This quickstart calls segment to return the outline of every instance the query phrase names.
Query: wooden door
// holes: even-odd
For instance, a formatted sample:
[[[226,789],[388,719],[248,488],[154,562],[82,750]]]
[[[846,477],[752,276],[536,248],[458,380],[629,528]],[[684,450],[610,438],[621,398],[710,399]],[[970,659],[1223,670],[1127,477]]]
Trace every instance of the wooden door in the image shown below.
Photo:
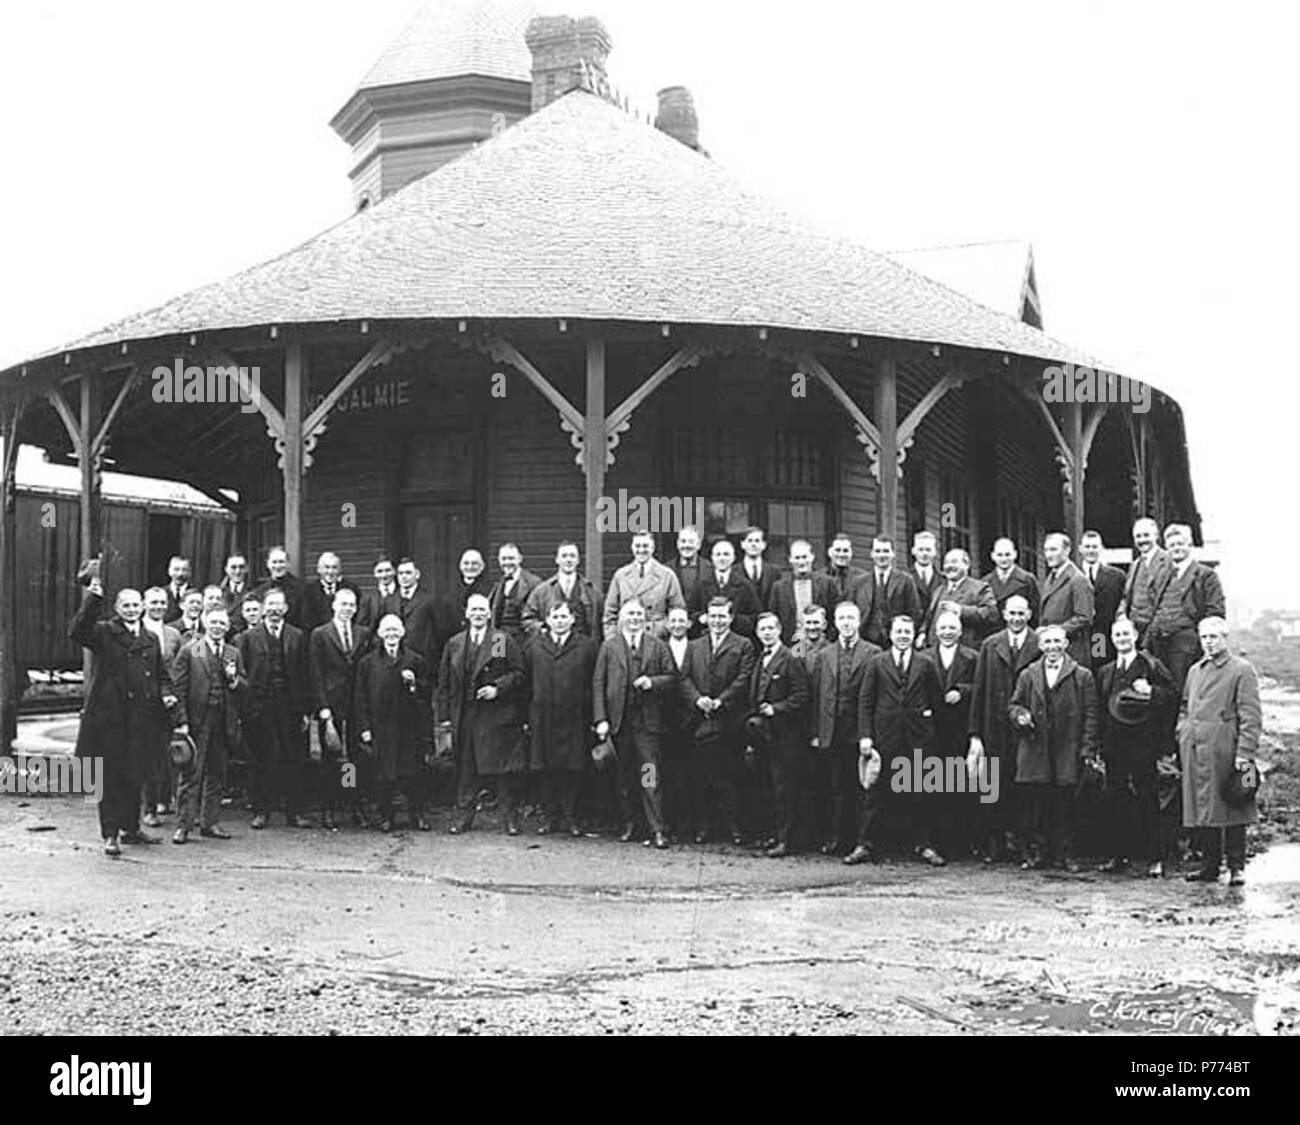
[[[422,573],[422,586],[440,598],[460,579],[458,565],[462,553],[473,545],[473,505],[465,503],[431,503],[407,505],[404,510],[405,553],[415,560]]]

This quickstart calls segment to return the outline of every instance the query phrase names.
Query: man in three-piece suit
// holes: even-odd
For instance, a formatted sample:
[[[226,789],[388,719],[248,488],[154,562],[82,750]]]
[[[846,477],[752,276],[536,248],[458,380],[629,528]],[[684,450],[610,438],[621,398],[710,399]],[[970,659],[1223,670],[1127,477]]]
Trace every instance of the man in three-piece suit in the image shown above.
[[[936,588],[929,605],[921,631],[925,645],[932,648],[935,644],[934,623],[940,612],[952,612],[958,615],[962,628],[961,643],[976,650],[986,635],[996,627],[998,616],[993,594],[986,581],[970,577],[970,556],[963,548],[955,548],[947,552],[944,561],[944,583]]]
[[[776,816],[776,843],[765,852],[770,859],[788,856],[801,792],[803,788],[809,755],[805,712],[809,699],[809,679],[804,663],[781,643],[780,622],[774,613],[766,612],[756,622],[756,636],[761,647],[756,659],[749,686],[747,734],[768,761]]]
[[[834,609],[838,639],[827,644],[817,656],[811,682],[811,700],[814,785],[826,823],[821,852],[827,855],[841,854],[856,837],[861,790],[858,773],[859,741],[859,710],[862,678],[873,657],[882,650],[861,638],[859,609],[852,601],[844,601]]]
[[[666,730],[663,742],[663,794],[665,819],[671,839],[688,838],[693,828],[694,805],[692,796],[694,731],[699,713],[687,707],[678,686],[662,706]],[[685,607],[669,610],[665,643],[672,658],[674,673],[680,678],[684,671],[691,638],[691,620]]]
[[[934,627],[936,644],[931,651],[942,692],[941,701],[935,713],[936,754],[945,761],[945,771],[949,760],[965,761],[968,748],[969,715],[978,654],[976,650],[960,643],[962,632],[960,618],[954,613],[940,613]],[[931,833],[934,845],[939,852],[957,855],[969,854],[970,845],[977,828],[979,795],[972,791],[928,796],[927,801],[935,813]]]
[[[789,547],[790,570],[782,575],[772,584],[768,608],[777,615],[781,625],[783,642],[795,645],[803,636],[804,612],[814,606],[822,610],[823,627],[833,611],[833,584],[827,575],[813,572],[814,554],[812,546],[805,540],[794,540]]]
[[[405,630],[399,615],[387,614],[378,624],[380,643],[362,658],[358,666],[355,696],[355,722],[362,753],[370,757],[381,831],[388,832],[393,828],[394,791],[400,786],[406,799],[409,827],[428,832],[431,827],[424,814],[425,787],[423,777],[430,739],[433,672],[422,653],[403,644]]]
[[[864,800],[857,845],[843,861],[851,865],[870,861],[881,843],[884,825],[892,815],[899,819],[907,840],[917,855],[935,867],[946,862],[932,845],[933,795],[920,793],[920,778],[913,777],[909,792],[895,792],[893,785],[896,774],[894,763],[906,759],[910,764],[915,749],[932,755],[935,744],[935,714],[942,705],[941,685],[930,653],[913,650],[915,635],[913,621],[904,615],[891,622],[890,649],[874,657],[863,674],[859,703],[860,756],[878,759],[879,773]]]
[[[679,680],[668,644],[646,631],[644,608],[633,599],[620,606],[618,630],[605,640],[597,657],[592,682],[593,712],[597,738],[612,738],[618,760],[620,811],[623,822],[622,842],[629,842],[636,836],[638,807],[651,836],[645,840],[660,849],[668,847],[662,804],[662,737],[668,731],[669,699]]]
[[[1134,522],[1132,534],[1135,554],[1126,575],[1123,595],[1117,616],[1124,616],[1133,622],[1138,634],[1138,646],[1146,645],[1145,635],[1154,615],[1153,591],[1160,583],[1170,564],[1168,553],[1160,547],[1160,531],[1157,522],[1147,516]]]
[[[1145,635],[1145,642],[1150,652],[1163,662],[1171,674],[1177,695],[1181,698],[1188,671],[1201,657],[1201,646],[1198,634],[1199,622],[1208,617],[1223,617],[1226,613],[1224,594],[1219,578],[1213,569],[1194,560],[1191,555],[1192,534],[1189,526],[1171,523],[1165,530],[1165,544],[1168,554],[1168,564],[1151,588],[1152,621]]]
[[[1090,649],[1095,606],[1092,586],[1070,559],[1070,538],[1062,533],[1050,533],[1044,539],[1044,558],[1049,569],[1040,586],[1040,626],[1059,625],[1065,630],[1070,657],[1085,668],[1091,667]]]
[[[525,638],[524,611],[530,595],[541,582],[539,576],[523,568],[523,555],[515,543],[505,543],[499,549],[498,558],[501,575],[492,588],[489,595],[492,610],[494,627],[506,632],[520,645]]]
[[[390,612],[399,618],[403,626],[402,644],[405,649],[420,655],[427,665],[431,676],[436,675],[437,661],[441,640],[438,633],[438,613],[436,601],[432,593],[425,590],[421,584],[421,572],[412,559],[404,556],[396,566],[397,596]],[[373,647],[379,648],[381,642],[377,637]]]
[[[858,586],[857,603],[860,611],[862,636],[882,650],[888,644],[890,622],[899,615],[910,616],[919,630],[925,614],[915,584],[910,577],[895,567],[895,550],[892,540],[878,536],[873,540],[872,553],[873,566]]]
[[[556,559],[557,572],[533,589],[524,608],[523,621],[525,631],[530,637],[544,631],[552,608],[559,603],[567,604],[573,617],[572,629],[577,635],[592,638],[598,645],[603,637],[603,610],[594,584],[579,572],[581,557],[577,543],[565,540],[557,546]]]
[[[363,592],[360,597],[356,622],[359,626],[373,631],[385,616],[398,613],[398,593],[395,562],[391,555],[385,553],[378,557],[373,568],[375,587]]]
[[[654,538],[650,532],[637,532],[632,539],[633,561],[616,571],[610,583],[604,605],[604,630],[607,637],[616,630],[622,603],[633,600],[640,602],[646,617],[646,627],[653,636],[661,638],[666,634],[666,617],[670,608],[686,606],[676,574],[653,558]]]
[[[309,827],[302,814],[304,771],[312,696],[309,672],[307,636],[286,621],[288,604],[284,589],[272,588],[264,595],[262,623],[240,635],[236,643],[241,652],[248,680],[244,730],[249,756],[249,792],[252,829],[263,830],[271,812],[283,804],[289,827]]]
[[[1029,610],[1031,627],[1037,623],[1040,602],[1039,585],[1036,577],[1017,564],[1017,549],[1010,538],[997,539],[990,554],[995,567],[986,579],[993,594],[1000,621],[1008,599],[1013,596],[1020,596],[1026,600]]]
[[[716,542],[712,549],[712,572],[700,582],[697,593],[698,605],[693,609],[696,623],[707,627],[707,607],[716,597],[730,601],[732,608],[732,628],[738,635],[753,639],[756,619],[761,610],[756,592],[735,564],[735,552],[731,543],[724,539]]]
[[[355,823],[365,825],[364,796],[369,790],[368,761],[357,757],[354,700],[357,665],[371,647],[370,631],[356,625],[357,595],[354,589],[339,587],[334,593],[331,620],[313,629],[308,642],[308,655],[315,709],[318,722],[324,780],[322,825],[328,829],[336,829],[335,815],[351,804]],[[351,762],[356,769],[355,786],[344,789],[344,762]]]
[[[182,771],[178,801],[179,824],[172,838],[174,844],[186,844],[197,822],[201,837],[225,840],[232,838],[218,824],[221,808],[221,782],[227,756],[239,743],[242,700],[248,685],[239,648],[226,641],[230,617],[224,609],[211,609],[204,613],[205,635],[184,646],[176,657],[174,677],[178,698],[177,711],[178,729],[187,727],[195,745],[194,761]]]
[[[1104,545],[1101,535],[1095,531],[1085,531],[1080,542],[1081,570],[1093,588],[1094,616],[1092,624],[1090,650],[1094,665],[1098,666],[1115,660],[1115,650],[1112,642],[1111,629],[1123,596],[1125,578],[1122,571],[1101,561]]]
[[[770,609],[771,590],[782,575],[778,566],[768,564],[764,557],[767,546],[765,532],[757,526],[751,526],[746,531],[741,542],[742,558],[740,571],[753,588],[762,611]]]
[[[678,579],[682,595],[691,619],[689,635],[693,639],[703,634],[704,626],[697,621],[696,617],[704,603],[700,600],[699,587],[704,580],[712,575],[711,563],[701,555],[701,533],[695,526],[687,525],[679,530],[677,537],[677,555],[666,564]]]
[[[100,757],[104,789],[99,805],[99,822],[106,855],[120,856],[120,843],[159,843],[158,839],[139,832],[141,785],[148,759],[171,724],[167,708],[177,706],[177,696],[156,636],[141,626],[142,600],[137,590],[121,589],[115,601],[115,615],[109,622],[98,621],[104,590],[93,561],[86,594],[69,627],[69,639],[93,653],[75,751],[79,757]]]
[[[989,762],[990,777],[993,761],[997,762],[999,785],[996,801],[980,804],[979,833],[982,856],[986,865],[1001,861],[1009,856],[1008,835],[1018,828],[1014,794],[1017,737],[1011,725],[1008,708],[1020,673],[1040,657],[1036,633],[1028,627],[1030,612],[1027,598],[1013,594],[1002,609],[1006,628],[987,638],[980,647],[975,669],[968,730],[970,748]]]
[[[299,594],[296,624],[309,635],[316,629],[330,621],[334,613],[334,598],[339,589],[352,591],[359,608],[360,592],[354,583],[342,576],[341,563],[338,555],[331,551],[325,551],[318,557],[317,578],[303,584]],[[367,637],[371,636],[367,629]]]
[[[930,531],[923,530],[913,535],[913,545],[911,551],[913,562],[908,572],[917,588],[918,594],[923,611],[927,611],[932,602],[935,591],[945,582],[944,576],[938,564],[938,542],[936,536]],[[918,639],[923,643],[925,639],[918,635]]]
[[[519,835],[519,804],[528,765],[522,729],[526,718],[527,686],[522,653],[509,633],[491,627],[491,605],[486,595],[472,593],[466,603],[467,628],[453,636],[443,648],[438,677],[436,711],[441,731],[452,736],[457,768],[457,801],[462,818],[449,829],[455,835],[472,829],[482,778],[495,778],[507,834]]]
[[[156,752],[146,764],[144,779],[143,806],[144,810],[143,825],[155,828],[161,825],[161,816],[167,812],[173,798],[174,781],[169,750],[170,724],[166,724],[160,731]],[[168,608],[167,591],[160,586],[145,590],[143,626],[158,639],[162,651],[164,664],[170,670],[183,643],[180,632],[172,625],[164,624]]]
[[[1122,618],[1111,625],[1116,660],[1103,666],[1096,675],[1101,752],[1106,764],[1107,829],[1106,840],[1111,856],[1098,869],[1109,873],[1125,869],[1133,858],[1148,864],[1148,875],[1162,876],[1167,842],[1161,825],[1157,760],[1173,751],[1169,725],[1177,702],[1170,673],[1157,658],[1136,648],[1136,630],[1132,622]]]
[[[733,632],[731,604],[724,598],[715,598],[707,608],[707,634],[690,642],[680,683],[684,701],[694,720],[691,789],[694,806],[695,843],[704,843],[708,833],[710,792],[717,796],[728,835],[734,844],[742,843],[743,766],[741,747],[749,681],[754,662],[753,642]]]

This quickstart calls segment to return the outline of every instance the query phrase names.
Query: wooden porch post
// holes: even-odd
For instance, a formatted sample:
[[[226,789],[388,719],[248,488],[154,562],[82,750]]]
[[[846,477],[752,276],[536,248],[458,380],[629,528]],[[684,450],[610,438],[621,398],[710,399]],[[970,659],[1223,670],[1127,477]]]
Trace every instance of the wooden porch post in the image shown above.
[[[18,682],[18,667],[15,659],[16,565],[16,489],[14,480],[18,448],[17,433],[22,407],[18,398],[0,402],[0,753],[8,755],[16,734],[17,709],[24,685]]]
[[[892,538],[898,535],[898,423],[897,366],[894,356],[887,355],[881,358],[874,388],[874,414],[880,437],[879,446],[879,534]]]
[[[79,445],[80,491],[80,545],[82,559],[94,558],[102,549],[101,474],[100,468],[102,451],[96,447],[97,427],[100,399],[98,382],[88,373],[80,377]],[[104,559],[100,574],[108,590],[107,567],[108,559]]]
[[[1069,448],[1071,463],[1071,490],[1066,499],[1065,509],[1066,533],[1071,537],[1073,549],[1077,551],[1084,530],[1085,512],[1085,460],[1082,418],[1082,405],[1074,401],[1066,403],[1064,435]]]
[[[597,524],[597,511],[600,500],[604,496],[608,449],[606,433],[606,347],[604,339],[592,339],[587,342],[586,365],[586,388],[583,453],[586,490],[585,575],[599,590],[603,588],[603,539]]]
[[[299,575],[306,575],[306,561],[303,556],[304,424],[305,366],[302,344],[292,341],[285,348],[285,368],[284,449],[282,461],[284,505],[284,544],[292,566]]]

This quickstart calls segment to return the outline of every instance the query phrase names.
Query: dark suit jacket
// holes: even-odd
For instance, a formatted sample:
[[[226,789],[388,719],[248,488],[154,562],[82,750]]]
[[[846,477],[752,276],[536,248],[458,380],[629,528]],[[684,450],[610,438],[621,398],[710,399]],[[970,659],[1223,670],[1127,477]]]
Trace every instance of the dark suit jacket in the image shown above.
[[[178,725],[186,723],[190,724],[190,735],[198,748],[203,749],[205,721],[207,717],[210,676],[207,656],[208,642],[203,638],[197,638],[180,649],[174,667],[174,680],[178,698],[176,721]],[[234,660],[237,670],[235,685],[231,688],[223,673],[221,683],[226,695],[223,723],[228,743],[232,745],[239,739],[241,703],[248,686],[242,656],[235,645],[227,641],[222,644],[220,659],[223,669],[228,660]]]
[[[935,741],[935,715],[942,704],[942,691],[933,660],[928,653],[912,651],[906,678],[901,677],[890,648],[872,659],[863,676],[859,708],[859,735],[871,739],[882,760],[882,769],[887,771],[891,759],[911,756],[916,748],[930,753]]]
[[[1004,629],[986,639],[980,649],[976,666],[968,734],[980,738],[989,758],[1001,758],[1007,782],[1012,781],[1015,757],[1016,735],[1009,724],[1008,707],[1020,673],[1041,656],[1034,630],[1027,630],[1017,658],[1013,662],[1008,630]]]
[[[248,626],[242,612],[243,601],[255,590],[254,584],[246,579],[242,584],[241,592],[237,595],[233,594],[229,578],[224,578],[220,584],[224,602],[230,618],[230,630],[227,638],[232,638],[236,635],[245,631]]]
[[[925,644],[932,648],[938,643],[934,633],[934,625],[942,603],[950,600],[956,602],[960,608],[960,615],[962,628],[961,643],[973,648],[978,648],[985,636],[997,626],[998,613],[992,590],[985,581],[968,576],[959,582],[953,595],[949,596],[947,579],[935,589],[924,622]]]
[[[1005,583],[1000,578],[996,567],[985,578],[993,594],[1000,622],[1005,604],[1010,597],[1018,595],[1024,597],[1029,605],[1030,617],[1029,622],[1031,627],[1037,626],[1040,610],[1040,594],[1038,580],[1026,570],[1014,564]]]
[[[437,659],[440,654],[440,637],[438,631],[437,603],[432,595],[418,585],[410,599],[403,599],[399,591],[395,613],[402,619],[406,631],[402,643],[405,648],[420,655],[429,667],[431,676],[437,667]],[[376,650],[383,647],[383,641],[376,636],[373,645]],[[377,630],[378,621],[374,624]]]
[[[768,608],[777,615],[781,623],[782,642],[789,644],[797,630],[801,627],[795,595],[793,573],[785,573],[772,586]],[[819,605],[825,609],[828,626],[827,636],[833,635],[833,584],[823,573],[814,573],[810,575],[812,604]]]
[[[1090,650],[1092,627],[1095,611],[1092,585],[1072,562],[1066,562],[1055,575],[1050,574],[1042,581],[1040,625],[1058,624],[1065,627],[1069,644],[1069,655],[1085,668],[1091,668]]]
[[[925,615],[915,584],[907,573],[896,568],[891,570],[885,587],[880,626],[873,626],[872,619],[876,608],[877,586],[874,568],[867,572],[865,579],[859,584],[857,602],[862,618],[860,632],[863,637],[881,648],[888,647],[890,623],[895,616],[907,616],[911,618],[915,629],[919,632],[924,622]]]
[[[949,669],[943,667],[940,647],[936,646],[931,652],[941,689],[940,700],[935,713],[935,725],[939,754],[946,756],[965,755],[968,741],[969,715],[973,693],[975,672],[978,658],[976,650],[958,643]],[[951,704],[946,701],[947,692],[956,690],[960,696],[959,702]]]
[[[355,623],[375,632],[380,621],[389,614],[399,614],[398,603],[400,596],[398,587],[394,581],[392,592],[386,596],[381,595],[377,586],[366,590],[361,596]]]
[[[859,640],[855,646],[846,667],[842,666],[845,654],[839,641],[828,644],[818,653],[812,677],[812,705],[813,715],[812,736],[818,739],[819,749],[828,750],[833,743],[837,703],[837,684],[843,686],[853,712],[851,726],[856,732],[857,728],[862,678],[871,662],[882,650],[869,642]]]
[[[616,737],[622,728],[629,694],[631,682],[631,656],[627,642],[621,632],[615,631],[602,645],[597,655],[592,684],[594,723],[609,722],[612,735]],[[652,688],[642,695],[642,714],[648,731],[660,735],[667,730],[671,709],[671,695],[677,687],[678,679],[675,663],[666,642],[654,637],[646,629],[641,636],[641,674],[650,677]]]
[[[280,589],[285,594],[287,609],[285,621],[303,629],[299,616],[300,602],[303,584],[292,572],[287,572],[278,582],[268,576],[255,588],[255,594],[260,600],[264,600],[267,593],[273,589]],[[304,628],[304,633],[309,634],[310,630]],[[328,613],[332,616],[332,606]]]
[[[932,566],[932,573],[930,582],[925,584],[913,565],[906,571],[916,587],[923,608],[928,608],[931,603],[934,591],[946,583],[946,579],[938,565]]]
[[[472,751],[477,772],[488,775],[521,772],[528,768],[522,728],[527,715],[527,681],[522,652],[508,632],[488,628],[472,666],[467,666],[469,631],[458,632],[444,647],[439,667],[436,698],[438,721],[451,722],[457,741],[456,756]],[[497,699],[482,702],[465,697],[488,685],[497,688]]]
[[[249,687],[245,706],[246,714],[251,718],[259,717],[270,698],[270,639],[267,626],[263,623],[241,635],[236,642],[244,661]],[[284,670],[287,683],[287,698],[280,700],[291,717],[307,714],[312,710],[312,694],[310,689],[307,637],[298,629],[285,623],[282,627],[281,637],[284,655]]]
[[[537,585],[529,596],[523,612],[523,623],[526,631],[531,637],[544,630],[550,610],[563,600],[558,573]],[[603,639],[603,610],[600,598],[593,584],[579,573],[575,579],[573,599],[581,602],[587,616],[587,625],[583,633],[598,643]]]
[[[293,623],[308,633],[329,622],[333,616],[332,596],[327,596],[318,577],[303,584],[299,593],[296,619]],[[361,596],[356,584],[343,577],[336,585],[336,592],[340,589],[350,589],[356,594],[359,608]]]
[[[697,553],[691,565],[683,566],[680,556],[676,556],[666,564],[678,578],[681,592],[692,621],[692,628],[689,635],[693,638],[699,635],[703,628],[697,624],[696,619],[704,610],[700,597],[700,585],[704,580],[712,578],[713,570],[710,562]]]
[[[851,564],[842,574],[829,565],[818,573],[828,578],[832,587],[832,606],[842,601],[857,601],[858,586],[867,577],[867,572],[861,568]],[[829,622],[828,635],[834,636],[833,621]]]
[[[1221,583],[1215,570],[1194,560],[1188,567],[1187,581],[1179,598],[1183,612],[1192,620],[1198,623],[1208,616],[1226,616],[1224,595]],[[1158,614],[1163,600],[1175,596],[1169,592],[1177,582],[1176,570],[1172,562],[1160,575],[1158,581],[1152,588],[1154,610]]]
[[[1094,601],[1094,617],[1092,625],[1092,635],[1104,638],[1106,656],[1093,661],[1098,664],[1115,660],[1115,653],[1111,639],[1111,629],[1120,603],[1123,597],[1125,576],[1118,568],[1103,563],[1098,566],[1097,578],[1092,582]]]
[[[370,648],[372,636],[368,630],[352,624],[352,650],[345,652],[337,630],[332,621],[318,627],[310,634],[309,647],[313,707],[317,711],[329,708],[337,721],[342,722],[352,715],[354,689],[357,665]]]
[[[713,653],[711,635],[707,634],[690,643],[681,680],[682,693],[690,714],[697,717],[695,735],[737,733],[742,726],[746,713],[749,678],[753,668],[755,656],[752,641],[730,630],[720,645],[717,654]],[[722,707],[707,718],[697,707],[698,699],[705,696],[720,700]]]
[[[1102,754],[1118,769],[1137,772],[1150,767],[1156,758],[1172,751],[1174,747],[1170,732],[1178,701],[1170,671],[1151,653],[1138,651],[1125,673],[1120,675],[1117,662],[1108,663],[1097,672],[1098,711]],[[1114,719],[1109,708],[1111,697],[1117,695],[1142,677],[1148,680],[1152,690],[1147,721],[1134,725],[1121,724]]]
[[[773,745],[787,752],[806,745],[806,709],[809,699],[809,686],[808,675],[803,661],[795,656],[787,646],[779,645],[767,667],[763,666],[762,652],[757,653],[749,684],[749,711],[755,715],[762,703],[771,703],[774,713],[770,721]]]
[[[163,621],[168,624],[181,617],[182,611],[181,602],[185,593],[196,588],[191,584],[187,584],[183,590],[180,598],[174,597],[170,582],[163,586],[167,594],[167,610]]]
[[[520,620],[519,633],[523,636],[523,613],[531,594],[543,581],[539,576],[521,567],[516,583],[515,592],[515,599],[519,608]],[[499,577],[494,583],[488,596],[491,605],[493,626],[500,628],[505,592],[504,588],[505,580]]]
[[[700,605],[696,615],[706,613],[709,601],[715,597],[726,597],[731,603],[733,617],[732,631],[751,639],[754,635],[755,622],[761,610],[757,594],[738,566],[730,571],[725,589],[719,586],[716,573],[712,571],[699,585]]]
[[[783,574],[780,568],[763,559],[759,581],[755,583],[749,576],[746,567],[746,559],[742,552],[738,559],[736,566],[740,573],[754,587],[761,609],[766,610],[771,609],[770,600],[772,590]]]

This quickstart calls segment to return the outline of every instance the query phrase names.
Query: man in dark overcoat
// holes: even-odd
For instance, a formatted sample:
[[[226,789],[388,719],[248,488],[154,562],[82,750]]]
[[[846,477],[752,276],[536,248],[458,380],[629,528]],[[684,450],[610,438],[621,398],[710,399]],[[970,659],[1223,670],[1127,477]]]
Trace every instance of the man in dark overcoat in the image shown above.
[[[99,806],[100,829],[106,855],[120,856],[120,843],[158,843],[157,838],[141,834],[139,824],[141,784],[150,754],[155,752],[161,735],[171,726],[167,708],[176,706],[178,698],[156,637],[141,625],[143,603],[138,590],[122,589],[115,600],[115,616],[107,622],[97,620],[103,601],[103,586],[93,569],[83,601],[69,626],[69,638],[94,654],[75,748],[79,757],[96,757],[102,760],[103,791]]]
[[[578,794],[590,754],[593,727],[592,682],[599,647],[593,639],[574,630],[575,614],[568,600],[557,600],[550,605],[545,629],[536,631],[524,649],[524,662],[531,691],[529,710],[531,770],[543,774],[545,816],[538,835],[546,835],[565,825],[573,836],[582,835],[575,818]]]
[[[1044,625],[1037,631],[1042,658],[1020,674],[1007,712],[1018,734],[1016,785],[1022,791],[1028,856],[1022,866],[1026,869],[1061,866],[1076,872],[1079,864],[1071,857],[1074,795],[1085,759],[1099,758],[1099,725],[1096,686],[1091,672],[1067,653],[1067,634],[1063,625]]]
[[[390,832],[393,827],[393,799],[395,789],[400,786],[406,799],[409,826],[425,832],[431,828],[424,814],[423,776],[432,732],[431,702],[433,691],[432,669],[421,653],[403,644],[405,629],[399,616],[390,613],[379,622],[380,645],[362,658],[358,666],[355,696],[355,721],[362,752],[372,757],[374,788],[382,832]]]
[[[782,644],[780,620],[775,613],[765,612],[756,621],[756,635],[761,647],[756,659],[749,686],[750,737],[759,741],[770,771],[776,818],[776,843],[765,852],[770,859],[788,856],[800,798],[809,762],[806,710],[809,699],[808,675],[803,661]]]
[[[468,628],[452,637],[443,649],[437,684],[437,717],[444,731],[452,735],[457,765],[457,802],[463,816],[450,828],[453,835],[471,830],[476,813],[478,794],[483,778],[495,778],[506,830],[511,836],[519,833],[518,806],[527,767],[522,727],[526,716],[526,678],[521,651],[509,633],[491,628],[491,606],[487,595],[471,594],[466,603]]]
[[[357,595],[353,589],[338,587],[333,598],[331,619],[313,630],[308,641],[308,656],[324,773],[322,825],[331,831],[337,827],[335,817],[350,805],[355,823],[363,827],[367,822],[364,807],[364,797],[369,791],[369,759],[356,756],[354,697],[357,665],[371,647],[372,636],[369,630],[356,625]],[[345,762],[354,766],[353,786],[345,786]]]
[[[1020,673],[1040,658],[1037,634],[1027,626],[1031,618],[1029,599],[1021,595],[1011,595],[1002,609],[1006,628],[985,639],[980,648],[975,670],[968,731],[970,749],[987,761],[990,774],[997,762],[999,786],[996,800],[980,804],[979,816],[982,857],[987,864],[1003,861],[1012,852],[1010,836],[1021,827],[1017,819],[1014,781],[1018,738],[1011,724],[1008,708]]]
[[[962,628],[959,615],[944,612],[936,619],[934,627],[936,644],[931,651],[942,692],[940,704],[935,713],[936,753],[945,762],[945,777],[949,776],[948,768],[949,760],[961,762],[961,776],[966,776],[965,764],[968,748],[969,716],[978,652],[961,643]],[[931,834],[941,854],[968,855],[977,826],[980,794],[969,788],[962,792],[928,795],[926,803],[934,810]]]

